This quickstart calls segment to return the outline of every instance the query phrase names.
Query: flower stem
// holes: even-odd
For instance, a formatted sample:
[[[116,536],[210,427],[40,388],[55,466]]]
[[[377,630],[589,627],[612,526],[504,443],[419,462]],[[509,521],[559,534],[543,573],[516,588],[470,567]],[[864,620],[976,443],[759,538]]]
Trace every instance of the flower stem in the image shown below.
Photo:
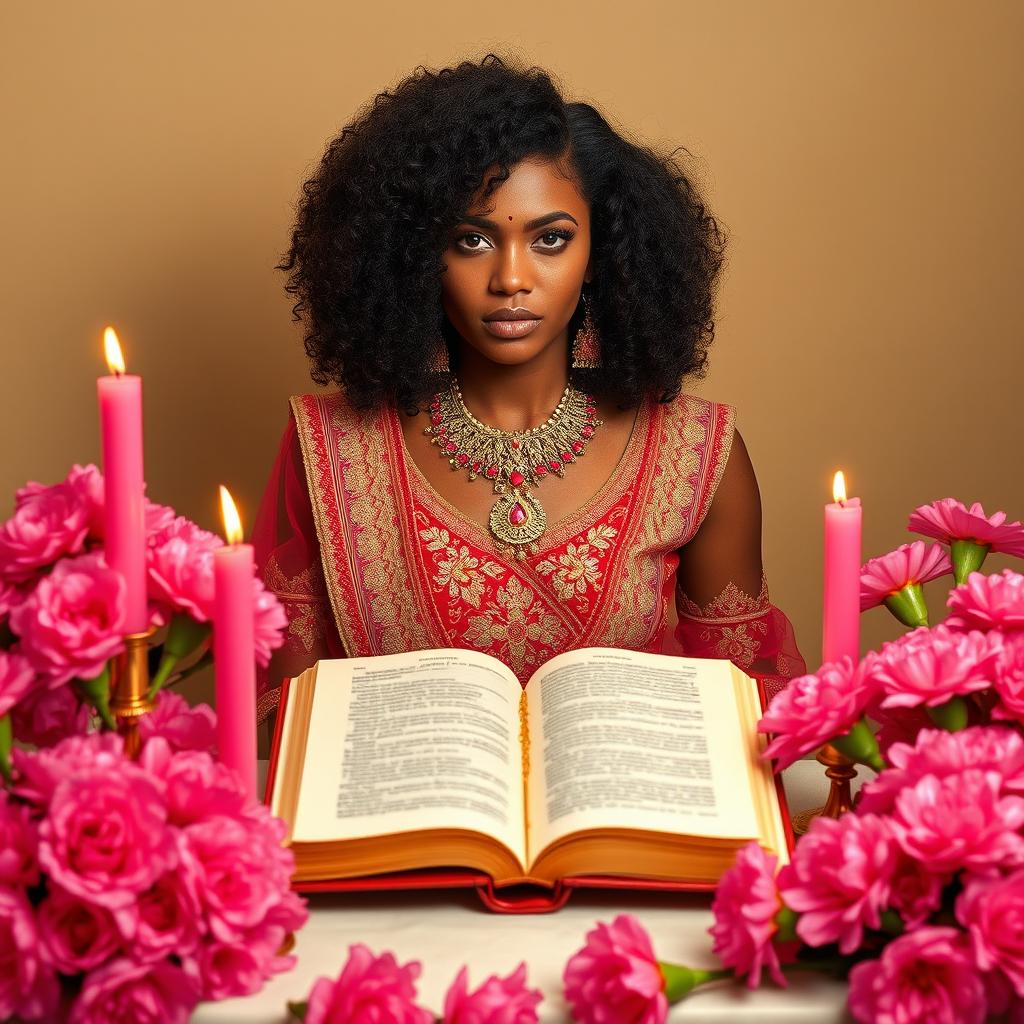
[[[950,700],[938,706],[926,708],[928,715],[936,724],[950,732],[957,732],[965,728],[968,723],[968,711],[967,704],[961,696],[953,696]]]
[[[105,726],[112,731],[116,731],[117,725],[110,708],[110,666],[109,661],[101,673],[93,679],[86,680],[78,679],[77,683],[80,690],[96,710]]]
[[[287,1001],[287,1008],[292,1017],[300,1021],[304,1021],[308,1008],[308,1001]]]
[[[990,550],[990,545],[981,543],[970,539],[953,539],[950,545],[950,551],[954,572],[954,578],[957,585],[963,584],[971,573],[980,569]]]
[[[921,584],[916,582],[910,582],[899,591],[885,598],[884,603],[891,613],[903,624],[913,628],[929,625],[928,612]]]
[[[707,982],[728,978],[732,976],[732,972],[728,969],[709,970],[705,969],[695,969],[680,965],[659,961],[658,965],[662,975],[666,997],[670,1004],[677,1002],[698,986]]]
[[[843,754],[855,762],[867,765],[877,772],[881,772],[885,767],[885,763],[881,755],[875,736],[862,716],[851,728],[848,733],[832,740],[831,744]]]
[[[12,769],[10,759],[10,754],[13,743],[13,733],[10,712],[0,717],[0,771],[8,785],[12,779]]]

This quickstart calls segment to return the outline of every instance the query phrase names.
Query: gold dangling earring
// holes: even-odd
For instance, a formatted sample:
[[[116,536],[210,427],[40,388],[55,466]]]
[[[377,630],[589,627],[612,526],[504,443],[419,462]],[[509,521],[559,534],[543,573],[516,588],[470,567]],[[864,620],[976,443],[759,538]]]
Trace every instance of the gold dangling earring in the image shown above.
[[[446,375],[450,373],[450,367],[448,349],[446,342],[442,336],[438,336],[436,347],[429,360],[428,365],[429,372],[439,375]]]
[[[584,291],[583,296],[585,313],[583,322],[574,339],[572,349],[572,368],[596,369],[603,366],[600,339],[592,317],[590,299]]]

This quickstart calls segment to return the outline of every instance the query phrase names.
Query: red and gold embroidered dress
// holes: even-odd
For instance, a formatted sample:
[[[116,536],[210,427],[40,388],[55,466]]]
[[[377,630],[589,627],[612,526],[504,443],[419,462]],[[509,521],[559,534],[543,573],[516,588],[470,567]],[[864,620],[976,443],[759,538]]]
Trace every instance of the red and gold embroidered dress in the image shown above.
[[[710,507],[730,453],[735,419],[734,407],[683,394],[671,403],[643,402],[624,454],[606,484],[572,516],[548,527],[537,554],[520,561],[501,556],[490,533],[437,494],[407,452],[398,413],[392,408],[360,414],[338,393],[292,397],[290,418],[254,528],[257,559],[265,583],[282,601],[290,618],[286,643],[259,677],[258,717],[261,722],[277,707],[279,683],[322,658],[377,655],[420,649],[458,647],[484,651],[506,663],[523,683],[544,662],[566,650],[596,646],[729,659],[749,673],[764,677],[770,692],[806,670],[789,619],[771,603],[763,573],[759,594],[746,594],[732,582],[727,564],[712,591],[720,596],[701,608],[677,586],[678,551],[695,535]],[[679,623],[669,622],[672,603]]]

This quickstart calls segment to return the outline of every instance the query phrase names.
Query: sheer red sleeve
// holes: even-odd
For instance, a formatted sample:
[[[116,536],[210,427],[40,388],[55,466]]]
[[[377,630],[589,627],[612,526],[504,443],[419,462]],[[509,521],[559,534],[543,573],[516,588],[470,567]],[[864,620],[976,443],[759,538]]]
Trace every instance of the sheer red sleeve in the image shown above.
[[[769,699],[790,679],[806,673],[806,665],[798,647],[793,626],[783,611],[771,603],[761,557],[761,506],[757,484],[747,450],[737,430],[734,434],[728,461],[709,510],[693,538],[681,549],[676,591],[676,606],[679,618],[675,638],[684,653],[698,657],[727,658],[750,675],[763,679]]]
[[[285,608],[289,622],[284,645],[275,651],[268,667],[257,669],[257,724],[263,723],[277,707],[281,681],[295,676],[321,658],[344,656],[333,618],[324,580],[318,539],[304,471],[301,449],[294,419],[290,417],[255,520],[252,535],[258,571],[268,589],[276,595]]]

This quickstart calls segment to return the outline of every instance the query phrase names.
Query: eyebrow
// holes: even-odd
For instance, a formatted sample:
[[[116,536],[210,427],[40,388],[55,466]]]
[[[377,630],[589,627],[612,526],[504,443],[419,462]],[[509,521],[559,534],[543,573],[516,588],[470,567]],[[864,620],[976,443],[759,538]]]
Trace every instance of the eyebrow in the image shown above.
[[[564,211],[555,211],[529,221],[524,226],[524,230],[532,230],[563,218],[570,220],[579,227],[578,222],[571,214]],[[499,230],[500,226],[497,222],[481,217],[468,215],[463,217],[461,222],[493,230]]]

